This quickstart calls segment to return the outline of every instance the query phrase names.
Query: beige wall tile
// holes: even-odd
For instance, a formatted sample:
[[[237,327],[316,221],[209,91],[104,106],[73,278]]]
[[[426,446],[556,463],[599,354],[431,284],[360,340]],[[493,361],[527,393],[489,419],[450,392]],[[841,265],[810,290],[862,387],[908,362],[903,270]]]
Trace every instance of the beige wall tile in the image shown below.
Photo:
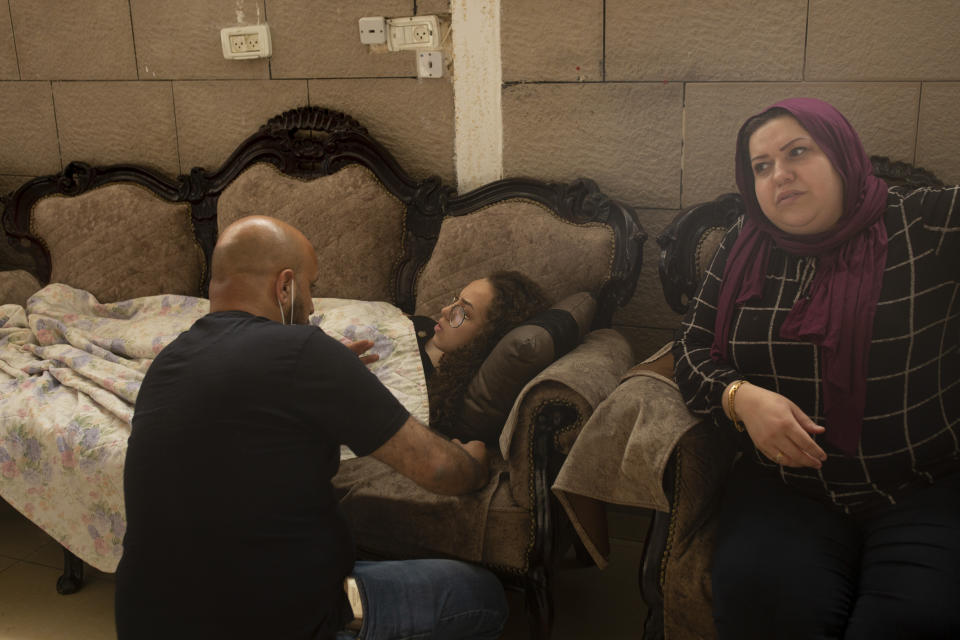
[[[180,174],[171,82],[136,82],[54,82],[53,89],[61,151],[65,164],[74,161],[82,161],[94,165],[129,163],[151,166],[173,176]]]
[[[0,173],[22,175],[44,175],[58,172],[61,168],[59,148],[51,87],[49,82],[0,82]]]
[[[0,194],[8,194],[20,187],[23,184],[37,176],[13,175],[0,175]]]
[[[222,54],[220,31],[223,27],[236,26],[241,13],[243,24],[254,24],[265,21],[264,0],[248,0],[244,4],[232,0],[206,0],[200,3],[193,0],[130,0],[130,11],[134,28],[139,78],[144,80],[161,79],[264,79],[269,77],[269,59],[237,60],[226,60]],[[271,25],[271,41],[275,47],[273,30]]]
[[[418,0],[416,3],[416,11],[417,15],[448,14],[450,13],[450,0]]]
[[[603,35],[603,0],[507,0],[501,4],[501,50],[504,81],[602,81]]]
[[[394,155],[403,169],[418,180],[437,174],[447,185],[456,186],[453,155],[454,141],[454,109],[452,84],[446,78],[438,80],[424,79],[375,79],[309,80],[310,104],[342,111],[357,119],[370,133]]]
[[[270,118],[287,110],[307,105],[307,81],[249,80],[227,81],[198,81],[173,83],[181,169],[185,173],[198,166],[211,170],[218,168],[223,164],[239,143],[254,133]]]
[[[960,83],[923,83],[916,157],[916,164],[931,171],[947,184],[960,184],[960,126],[958,126],[958,113],[960,113]]]
[[[586,176],[596,181],[604,192],[635,207],[679,207],[682,106],[682,88],[680,84],[522,84],[503,88],[504,172],[506,176],[530,176],[548,180],[567,181]]]
[[[805,69],[805,80],[960,80],[960,4],[954,0],[926,0],[922,2],[903,2],[899,0],[874,0],[870,2],[837,2],[833,0],[810,0],[810,6]]]
[[[629,303],[617,311],[614,317],[614,324],[647,327],[657,327],[663,329],[672,329],[679,325],[680,316],[671,310],[665,301],[659,275],[659,247],[655,239],[673,219],[679,210],[671,209],[637,210],[638,219],[648,237],[644,246],[643,265],[635,292]]]
[[[405,17],[413,14],[413,3],[409,0],[354,0],[350,2],[318,2],[314,0],[286,0],[269,4],[269,20],[274,40],[274,53],[271,66],[272,78],[343,78],[366,77],[416,77],[416,65],[413,51],[373,53],[370,46],[359,42],[358,18],[366,16]]]
[[[913,161],[920,87],[918,83],[769,83],[759,84],[715,83],[717,84],[687,84],[685,98],[683,166],[683,206],[689,206],[737,189],[734,174],[734,151],[737,132],[747,118],[775,102],[791,96],[807,96],[826,100],[838,108],[857,130],[868,153],[908,161]]]
[[[9,5],[0,5],[0,80],[20,80],[18,63],[14,43],[12,23],[9,10]]]
[[[747,0],[736,2],[725,0],[702,0],[698,2],[677,2],[673,0],[606,0],[606,80],[801,80],[807,0]]]
[[[76,0],[67,4],[56,0],[9,0],[22,80],[49,79],[98,80],[136,79],[136,65],[130,16],[130,8],[127,0]]]

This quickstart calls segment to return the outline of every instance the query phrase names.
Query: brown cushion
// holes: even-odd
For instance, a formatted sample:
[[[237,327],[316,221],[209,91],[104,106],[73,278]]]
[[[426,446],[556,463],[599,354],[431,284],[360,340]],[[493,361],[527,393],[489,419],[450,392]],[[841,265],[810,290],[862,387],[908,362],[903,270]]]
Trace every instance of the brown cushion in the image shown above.
[[[548,310],[516,327],[504,336],[487,357],[468,387],[456,433],[447,434],[465,440],[480,440],[495,446],[505,421],[519,393],[528,382],[548,365],[578,344],[590,327],[597,304],[589,293],[581,292],[567,297]]]
[[[272,165],[259,163],[246,170],[225,189],[218,201],[218,226],[221,230],[241,217],[257,214],[270,215],[293,225],[310,240],[318,256],[320,276],[312,289],[313,297],[396,302],[393,270],[403,254],[404,205],[381,184],[370,170],[354,163],[333,174],[309,180],[303,180],[284,175]]]
[[[485,277],[494,271],[506,269],[521,271],[542,287],[550,299],[559,300],[583,290],[596,296],[609,278],[614,251],[613,229],[601,223],[576,224],[563,219],[545,206],[524,199],[510,199],[462,216],[448,217],[443,221],[435,248],[418,278],[416,288],[416,315],[436,317],[449,298],[450,292],[460,289],[473,280]]]
[[[165,293],[198,296],[203,268],[202,251],[195,240],[188,203],[169,203],[144,187],[130,184],[109,184],[75,197],[53,196],[44,198],[33,206],[30,230],[42,239],[49,249],[52,262],[51,280],[90,292],[102,303]]]
[[[0,271],[0,305],[5,304],[15,304],[26,307],[26,300],[42,287],[35,277],[29,273],[23,270]]]

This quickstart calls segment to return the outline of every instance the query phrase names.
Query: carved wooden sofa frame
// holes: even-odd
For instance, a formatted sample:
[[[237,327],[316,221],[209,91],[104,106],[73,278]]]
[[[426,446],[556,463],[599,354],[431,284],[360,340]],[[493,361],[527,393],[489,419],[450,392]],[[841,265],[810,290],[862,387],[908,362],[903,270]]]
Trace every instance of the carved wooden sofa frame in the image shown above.
[[[616,308],[626,303],[633,294],[641,265],[644,234],[632,209],[605,196],[591,180],[583,179],[567,184],[551,184],[532,179],[499,180],[462,195],[435,177],[419,180],[410,177],[362,125],[345,114],[316,107],[290,110],[273,118],[243,142],[217,171],[198,168],[175,179],[139,165],[94,167],[78,162],[70,163],[61,173],[31,180],[6,198],[2,221],[7,240],[6,253],[15,257],[4,262],[0,251],[0,280],[15,273],[22,279],[35,278],[35,289],[51,281],[58,271],[57,256],[53,256],[46,240],[37,234],[34,213],[39,203],[50,198],[75,198],[109,185],[132,185],[146,189],[163,202],[185,205],[199,255],[196,286],[190,291],[153,291],[147,293],[184,293],[206,295],[211,253],[217,237],[218,204],[224,191],[246,170],[257,163],[269,163],[283,174],[305,182],[356,165],[366,168],[403,207],[401,248],[391,270],[390,301],[409,313],[417,311],[417,280],[432,256],[444,220],[464,216],[507,201],[530,202],[575,225],[603,225],[610,233],[611,247],[605,281],[593,293],[598,303],[593,328],[609,327]],[[549,489],[569,447],[588,415],[592,404],[569,389],[549,385],[527,392],[515,441],[525,449],[512,453],[505,464],[529,496],[529,531],[522,563],[512,566],[489,565],[508,583],[524,589],[533,619],[533,635],[548,638],[552,619],[550,576],[559,549],[564,520]],[[82,587],[84,562],[65,549],[65,569],[56,586],[61,593],[71,593]],[[561,260],[565,257],[540,248],[543,260]],[[626,349],[623,369],[632,361],[625,341],[610,330]],[[609,372],[612,390],[622,369]],[[130,240],[133,244],[147,242],[141,238]]]

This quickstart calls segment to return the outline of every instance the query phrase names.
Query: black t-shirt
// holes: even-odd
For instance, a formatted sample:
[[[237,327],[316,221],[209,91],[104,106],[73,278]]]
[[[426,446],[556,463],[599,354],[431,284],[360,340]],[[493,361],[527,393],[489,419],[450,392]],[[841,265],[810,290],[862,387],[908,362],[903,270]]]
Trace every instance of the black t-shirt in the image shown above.
[[[368,455],[394,435],[410,415],[351,351],[313,326],[286,326],[241,311],[209,313],[160,353],[145,376],[137,401],[124,472],[127,529],[117,577],[116,618],[119,638],[213,638],[226,637],[327,638],[350,619],[341,584],[354,562],[353,542],[333,494],[330,480],[339,467],[339,446],[346,443],[357,455]]]

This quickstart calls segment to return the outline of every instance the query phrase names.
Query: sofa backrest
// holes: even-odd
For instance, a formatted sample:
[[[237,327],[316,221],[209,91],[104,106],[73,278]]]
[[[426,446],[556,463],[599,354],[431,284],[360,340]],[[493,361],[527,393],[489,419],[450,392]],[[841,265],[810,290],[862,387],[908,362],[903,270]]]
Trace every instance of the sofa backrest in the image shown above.
[[[709,266],[726,232],[746,211],[739,193],[727,193],[711,201],[694,205],[678,213],[674,220],[656,237],[660,248],[659,274],[666,301],[675,312],[682,314],[687,311],[690,301],[699,289],[706,270]],[[870,156],[874,175],[886,181],[889,186],[908,189],[927,186],[942,186],[943,184],[932,172],[903,161],[893,161],[883,156]]]
[[[316,248],[321,276],[313,291],[314,296],[390,301],[408,312],[435,316],[443,299],[472,280],[502,267],[522,270],[539,282],[556,301],[577,291],[590,291],[598,300],[594,326],[609,326],[614,309],[632,297],[641,264],[644,235],[631,208],[605,197],[589,179],[558,185],[520,178],[496,181],[461,196],[434,177],[417,180],[406,174],[391,155],[359,123],[343,113],[306,106],[276,115],[240,144],[222,166],[213,172],[198,168],[174,179],[144,167],[123,164],[100,168],[73,162],[60,174],[31,180],[11,195],[3,210],[4,229],[30,256],[33,267],[0,264],[0,269],[25,268],[43,285],[55,281],[91,291],[103,302],[161,293],[206,295],[213,248],[220,230],[241,217],[257,213],[278,217],[301,229]]]
[[[160,293],[199,295],[206,268],[204,254],[194,232],[190,204],[177,197],[177,183],[147,168],[121,165],[97,168],[81,163],[72,163],[60,174],[30,180],[11,195],[3,211],[4,228],[10,237],[19,240],[19,244],[10,246],[31,258],[27,263],[17,261],[20,268],[29,271],[42,286],[50,282],[60,282],[91,292],[103,303]]]
[[[394,270],[402,256],[405,208],[402,202],[385,188],[370,170],[359,164],[349,165],[330,175],[307,179],[286,176],[269,163],[258,163],[247,169],[230,183],[220,196],[217,208],[218,232],[244,215],[265,214],[278,218],[301,230],[312,243],[321,267],[319,277],[312,289],[313,296],[396,302]]]
[[[435,317],[450,298],[471,281],[484,277],[494,271],[506,269],[521,271],[542,286],[551,299],[558,301],[574,293],[584,291],[591,293],[599,303],[594,327],[609,326],[619,293],[631,296],[636,281],[644,236],[630,209],[605,198],[591,181],[582,180],[572,185],[551,185],[532,180],[513,179],[482,186],[484,198],[469,194],[449,201],[432,254],[418,274],[416,285],[416,314]]]

